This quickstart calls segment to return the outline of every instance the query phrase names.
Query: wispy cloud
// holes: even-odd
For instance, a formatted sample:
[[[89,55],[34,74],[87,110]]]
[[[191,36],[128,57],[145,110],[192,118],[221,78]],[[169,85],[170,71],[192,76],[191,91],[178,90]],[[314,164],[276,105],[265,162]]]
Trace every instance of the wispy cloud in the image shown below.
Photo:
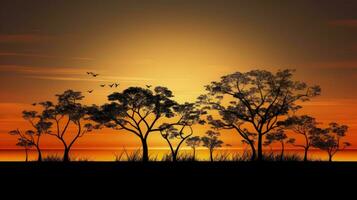
[[[357,69],[357,60],[341,60],[339,61],[335,61],[317,62],[313,62],[304,64],[304,66],[309,67],[315,68],[332,69]]]
[[[54,38],[52,36],[35,34],[0,34],[0,43],[26,43],[39,42],[48,41]]]
[[[332,20],[328,22],[328,25],[332,26],[347,27],[356,27],[357,29],[357,19],[342,19],[340,20]]]
[[[117,81],[128,82],[149,81],[153,81],[156,79],[145,77],[121,76],[107,76],[96,69],[96,73],[100,73],[100,75],[95,78],[90,76],[85,72],[92,71],[92,68],[58,67],[50,67],[40,66],[36,67],[32,66],[8,65],[0,65],[0,72],[6,73],[4,72],[20,74],[26,77],[30,78],[46,80],[69,81],[78,81],[101,82],[108,82]]]
[[[15,57],[24,57],[41,58],[57,58],[64,59],[77,60],[81,60],[86,61],[93,60],[92,58],[82,57],[71,57],[59,56],[51,55],[39,54],[25,53],[7,52],[0,52],[0,56]]]

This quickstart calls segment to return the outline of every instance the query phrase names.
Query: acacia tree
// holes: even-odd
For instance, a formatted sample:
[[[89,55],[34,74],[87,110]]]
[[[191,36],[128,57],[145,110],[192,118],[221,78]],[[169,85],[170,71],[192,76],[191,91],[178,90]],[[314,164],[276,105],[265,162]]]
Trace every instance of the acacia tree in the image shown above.
[[[211,130],[208,130],[205,134],[207,135],[202,137],[201,138],[202,143],[203,141],[203,146],[208,148],[209,149],[210,157],[210,161],[213,162],[213,152],[215,148],[217,148],[222,147],[223,141],[218,139],[218,137],[221,135],[219,134],[221,133],[217,132]]]
[[[48,134],[56,138],[63,144],[64,150],[63,157],[63,161],[66,162],[70,161],[70,151],[73,145],[78,139],[82,137],[87,133],[92,131],[93,127],[91,123],[86,123],[88,119],[87,115],[89,110],[86,106],[85,106],[78,102],[84,98],[84,97],[80,91],[67,90],[61,94],[56,95],[57,97],[57,104],[53,104],[52,102],[48,101],[39,103],[44,107],[43,116],[45,116],[46,120],[53,121],[55,125],[55,131]],[[71,123],[74,124],[77,130],[73,131],[69,131],[68,127]]]
[[[173,107],[174,111],[178,118],[178,121],[172,124],[165,123],[160,126],[161,131],[161,135],[169,145],[171,153],[172,161],[175,162],[177,161],[177,157],[181,146],[185,140],[189,138],[193,134],[193,130],[192,126],[198,123],[202,125],[206,122],[200,119],[200,117],[203,111],[196,108],[196,105],[193,103],[187,103],[187,102],[183,104],[178,104]],[[178,140],[178,144],[174,148],[173,139]],[[184,132],[188,131],[188,133]]]
[[[164,126],[160,126],[165,123],[162,120],[171,118],[175,116],[174,108],[177,104],[173,99],[172,101],[173,95],[169,88],[158,86],[153,91],[139,87],[130,87],[121,92],[115,92],[108,96],[108,100],[111,102],[103,105],[99,107],[94,105],[91,109],[91,120],[98,122],[100,127],[104,126],[118,130],[124,130],[136,136],[140,139],[142,146],[142,160],[145,162],[149,161],[147,140],[149,135],[154,132],[158,132],[170,126],[167,124]]]
[[[341,139],[346,136],[346,132],[348,131],[348,126],[344,125],[340,125],[334,122],[330,123],[328,128],[324,129],[318,128],[314,128],[316,129],[312,130],[313,134],[312,139],[312,146],[313,146],[327,152],[328,154],[328,158],[329,162],[331,162],[333,157],[337,152],[342,150],[351,145],[349,142],[343,142],[341,145]]]
[[[282,161],[284,157],[284,155],[285,143],[289,143],[291,142],[285,133],[283,129],[278,129],[278,130],[271,132],[267,133],[265,136],[266,141],[265,139],[264,145],[266,146],[270,145],[275,142],[279,142],[281,145],[281,149],[280,160]]]
[[[20,147],[24,148],[25,154],[25,162],[28,162],[28,150],[32,148],[34,146],[33,143],[32,143],[24,138],[20,138],[22,137],[18,138],[18,143],[17,141],[16,146],[20,146]]]
[[[299,101],[306,101],[313,97],[319,95],[321,90],[319,86],[308,86],[306,83],[292,80],[294,70],[285,69],[287,70],[280,70],[274,74],[268,71],[262,70],[254,70],[244,73],[238,72],[221,77],[220,82],[212,82],[206,88],[208,94],[199,97],[199,101],[207,106],[206,107],[212,110],[218,110],[223,122],[218,126],[226,128],[236,129],[243,139],[251,144],[256,141],[257,156],[257,160],[262,160],[263,156],[262,152],[263,136],[269,132],[279,127],[278,122],[291,111],[296,111],[302,107],[296,104]],[[235,116],[236,120],[232,123],[227,123],[225,115]],[[249,126],[254,135],[241,129]]]
[[[310,148],[312,145],[311,143],[312,137],[314,133],[313,132],[318,124],[314,118],[310,116],[306,115],[301,115],[303,116],[293,116],[286,119],[282,124],[284,126],[288,129],[292,130],[295,134],[302,135],[304,139],[304,144],[295,144],[295,139],[293,138],[290,139],[290,143],[294,146],[304,148],[304,161],[307,161],[308,157],[308,152]]]
[[[23,113],[22,117],[29,122],[32,127],[35,130],[26,130],[24,133],[17,129],[15,130],[10,131],[9,134],[13,135],[18,136],[18,146],[26,145],[26,147],[34,146],[36,149],[38,153],[38,159],[37,159],[40,163],[42,160],[42,154],[40,146],[41,136],[45,134],[51,134],[50,129],[53,123],[46,121],[43,115],[39,115],[36,111],[23,111]]]
[[[196,147],[199,147],[202,141],[201,140],[199,136],[195,136],[193,137],[189,137],[186,141],[186,145],[192,148],[193,152],[193,160],[195,160],[196,154]]]

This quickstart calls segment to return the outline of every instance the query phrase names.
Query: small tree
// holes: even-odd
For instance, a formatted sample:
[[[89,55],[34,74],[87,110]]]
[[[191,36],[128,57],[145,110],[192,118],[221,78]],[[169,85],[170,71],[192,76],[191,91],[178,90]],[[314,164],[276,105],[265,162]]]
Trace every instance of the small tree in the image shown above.
[[[183,104],[178,104],[174,106],[175,113],[179,119],[176,123],[170,124],[165,123],[160,126],[161,131],[161,136],[165,139],[168,144],[170,148],[172,157],[172,161],[176,162],[179,151],[181,146],[185,140],[189,138],[193,134],[193,130],[192,126],[197,123],[202,125],[206,121],[199,119],[202,112],[201,110],[197,109],[195,104],[187,102]],[[172,140],[177,138],[178,144],[174,147]],[[184,132],[188,129],[188,133]]]
[[[307,115],[303,115],[301,116],[294,116],[290,117],[283,122],[283,125],[287,128],[291,130],[295,133],[304,137],[304,144],[295,144],[296,139],[292,138],[291,137],[290,142],[293,146],[300,147],[304,148],[304,161],[307,161],[309,148],[312,146],[311,141],[313,132],[312,132],[316,127],[318,123],[316,122],[315,118],[311,117]]]
[[[262,70],[254,70],[244,73],[238,72],[221,77],[220,82],[213,82],[205,88],[209,93],[199,97],[199,101],[206,105],[208,109],[218,111],[223,121],[228,119],[225,115],[235,116],[236,120],[232,123],[222,123],[221,126],[237,130],[244,140],[249,142],[249,144],[256,142],[257,156],[257,160],[262,160],[262,152],[263,136],[273,130],[279,127],[279,121],[289,113],[297,110],[302,107],[296,104],[298,101],[306,101],[315,96],[320,94],[320,86],[309,86],[303,82],[295,81],[292,79],[294,70],[285,69],[274,74],[268,71]],[[252,137],[252,135],[241,129],[245,123],[256,135],[256,137]]]
[[[203,141],[203,146],[208,148],[209,149],[210,157],[210,161],[213,162],[213,152],[215,148],[217,148],[222,147],[223,141],[218,139],[218,137],[221,135],[219,134],[221,133],[217,132],[211,130],[209,130],[205,133],[206,135],[201,138],[202,143]]]
[[[21,145],[30,145],[35,147],[38,153],[38,159],[37,159],[40,163],[42,160],[42,154],[40,146],[41,138],[42,135],[50,133],[50,129],[52,125],[52,123],[45,120],[45,117],[42,115],[38,115],[37,111],[23,111],[23,118],[28,121],[34,130],[28,130],[24,132],[24,133],[17,129],[18,130],[13,130],[9,132],[9,134],[18,136],[18,144]]]
[[[344,125],[340,125],[334,122],[333,122],[331,123],[330,123],[328,128],[324,129],[318,128],[314,128],[316,129],[312,130],[313,134],[312,139],[312,146],[313,146],[327,152],[328,154],[328,158],[329,162],[331,162],[333,158],[333,157],[337,152],[342,150],[351,145],[349,142],[343,142],[341,145],[341,139],[346,136],[346,132],[348,131],[348,126]]]
[[[74,143],[80,138],[87,133],[92,131],[93,127],[91,123],[84,123],[88,120],[87,116],[89,109],[85,106],[78,102],[84,98],[81,92],[71,90],[67,90],[61,94],[56,95],[57,97],[57,104],[53,104],[52,102],[48,101],[39,103],[44,107],[43,116],[48,120],[53,121],[56,126],[56,131],[48,133],[50,135],[55,137],[62,143],[64,148],[63,161],[66,162],[70,161],[69,153]],[[68,129],[71,122],[76,126],[77,130],[72,135]],[[64,121],[64,123],[61,122]]]
[[[270,145],[275,142],[279,142],[281,145],[281,149],[280,160],[282,161],[284,157],[284,152],[285,146],[284,144],[288,142],[290,142],[288,138],[283,129],[278,129],[278,130],[266,134],[265,139],[264,146],[266,146]]]
[[[196,154],[196,147],[199,147],[202,141],[201,140],[199,136],[193,136],[195,137],[191,137],[186,140],[186,145],[192,148],[193,152],[193,160],[195,160]]]
[[[18,138],[18,141],[16,145],[24,148],[25,154],[25,162],[28,162],[28,150],[32,148],[35,145],[26,139],[24,138]]]

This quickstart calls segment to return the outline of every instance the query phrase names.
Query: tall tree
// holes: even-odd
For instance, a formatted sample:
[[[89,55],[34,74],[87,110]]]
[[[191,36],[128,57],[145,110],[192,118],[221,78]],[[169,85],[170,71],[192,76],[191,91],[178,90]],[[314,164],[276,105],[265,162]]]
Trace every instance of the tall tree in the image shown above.
[[[278,122],[291,111],[296,111],[302,107],[296,104],[299,101],[306,101],[313,97],[319,95],[321,90],[319,86],[309,86],[303,82],[292,80],[294,70],[285,70],[280,70],[274,74],[268,71],[262,70],[254,70],[244,73],[238,72],[223,76],[219,82],[213,82],[206,87],[208,94],[199,97],[199,101],[204,103],[208,108],[219,111],[222,121],[226,120],[225,115],[235,116],[236,120],[232,123],[220,124],[225,127],[236,129],[243,139],[249,143],[254,143],[256,140],[257,160],[262,160],[262,152],[263,136],[269,132],[279,127]],[[250,127],[251,132],[255,132],[253,136],[249,131],[249,134],[243,130],[243,127]]]
[[[64,150],[63,157],[63,161],[66,162],[70,161],[70,151],[74,143],[80,138],[87,133],[92,131],[93,127],[91,123],[88,123],[88,119],[87,116],[89,109],[85,106],[78,102],[84,98],[81,92],[71,90],[67,90],[61,94],[56,95],[57,97],[57,104],[53,104],[52,102],[48,101],[39,103],[44,107],[43,116],[48,120],[53,121],[55,125],[55,131],[48,133],[49,135],[53,136],[59,140],[63,144]],[[74,124],[77,130],[75,131],[69,131],[68,127],[71,123]]]
[[[193,152],[193,160],[197,159],[196,158],[196,148],[200,146],[201,142],[202,142],[199,136],[192,136],[194,137],[189,137],[186,141],[186,145],[192,148]]]
[[[324,129],[319,128],[315,128],[313,131],[312,142],[312,146],[313,146],[327,152],[328,154],[328,159],[331,163],[333,157],[337,152],[342,150],[351,145],[349,142],[345,142],[341,143],[341,139],[346,136],[346,132],[348,131],[348,126],[344,125],[340,125],[334,122],[333,122],[331,123],[330,123],[328,128]]]
[[[172,124],[163,123],[160,127],[161,131],[161,135],[169,145],[171,152],[172,161],[176,162],[179,151],[181,146],[185,140],[189,138],[193,134],[193,130],[192,126],[198,123],[202,125],[206,121],[199,119],[203,111],[199,109],[197,109],[195,103],[187,103],[181,104],[177,104],[173,108],[178,119],[178,121]],[[173,141],[174,139],[178,140],[178,144],[174,147]]]
[[[221,133],[217,132],[210,130],[209,130],[204,134],[206,135],[202,137],[201,140],[203,142],[203,146],[208,148],[209,150],[210,157],[210,161],[213,162],[213,155],[214,149],[221,147],[222,147],[223,141],[218,139]]]
[[[297,134],[303,136],[304,140],[304,144],[295,144],[296,139],[292,138],[290,139],[290,143],[296,147],[300,147],[304,149],[304,161],[307,161],[308,157],[308,152],[312,144],[311,145],[312,136],[313,132],[318,124],[314,118],[310,116],[306,115],[301,115],[303,116],[293,116],[286,119],[282,124],[287,128],[293,131]]]
[[[124,130],[136,136],[140,139],[142,146],[142,160],[146,163],[149,159],[147,139],[152,132],[158,132],[170,126],[167,125],[161,126],[165,122],[161,122],[165,119],[173,118],[175,115],[174,106],[178,105],[173,99],[173,94],[168,88],[159,86],[152,91],[151,90],[139,87],[130,87],[121,92],[115,92],[107,97],[110,102],[99,107],[94,105],[91,110],[91,119],[97,122],[101,125],[112,128],[116,130]]]
[[[9,132],[9,134],[18,136],[18,144],[27,144],[35,147],[38,153],[38,159],[37,159],[40,163],[42,160],[42,154],[40,146],[41,138],[44,134],[48,134],[51,133],[50,129],[52,125],[52,123],[45,120],[45,116],[41,115],[40,115],[35,111],[23,111],[23,118],[29,122],[33,129],[34,130],[28,130],[24,132],[24,133],[17,129],[18,130],[13,130]]]
[[[285,143],[290,142],[288,137],[287,136],[284,131],[284,129],[278,129],[275,131],[273,131],[266,134],[265,137],[266,139],[264,143],[265,146],[270,145],[275,142],[279,142],[281,144],[281,148],[280,159],[282,161],[284,157],[284,155]]]

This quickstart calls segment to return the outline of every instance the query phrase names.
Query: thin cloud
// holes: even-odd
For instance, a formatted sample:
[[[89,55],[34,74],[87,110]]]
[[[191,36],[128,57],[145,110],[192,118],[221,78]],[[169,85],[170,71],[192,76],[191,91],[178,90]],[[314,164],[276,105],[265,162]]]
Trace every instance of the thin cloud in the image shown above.
[[[332,26],[347,27],[356,27],[357,29],[357,19],[343,19],[341,20],[333,20],[328,22],[329,25]]]
[[[26,43],[39,42],[48,41],[54,38],[52,36],[35,34],[0,34],[0,43]]]
[[[65,74],[72,75],[79,75],[84,74],[91,69],[87,69],[79,68],[81,69],[76,68],[64,67],[36,67],[30,66],[10,65],[0,65],[0,72],[10,72],[29,75],[27,74],[47,75],[56,74],[61,75]]]
[[[7,52],[0,52],[0,56],[23,57],[41,58],[55,58],[66,59],[77,60],[81,60],[86,61],[93,60],[92,58],[82,57],[71,57],[57,56],[51,55],[37,54],[25,53]]]
[[[305,64],[305,66],[315,68],[333,69],[357,69],[357,60],[342,60],[340,61],[322,62],[314,62]]]

